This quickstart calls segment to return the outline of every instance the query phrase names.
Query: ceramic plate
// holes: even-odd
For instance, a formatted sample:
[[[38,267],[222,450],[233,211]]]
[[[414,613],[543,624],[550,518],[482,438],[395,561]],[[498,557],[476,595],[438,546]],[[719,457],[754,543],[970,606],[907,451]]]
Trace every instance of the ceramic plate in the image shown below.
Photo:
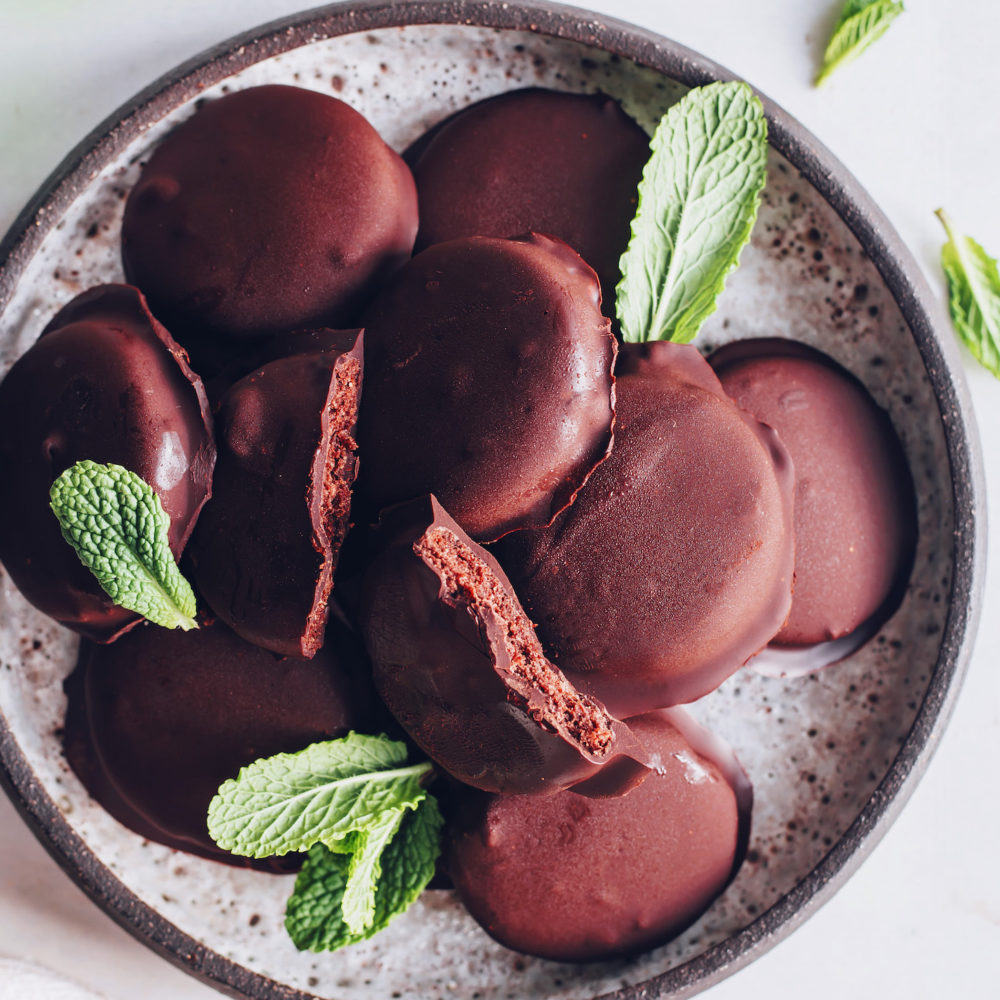
[[[433,891],[374,940],[329,956],[298,954],[281,928],[289,880],[210,863],[145,841],[117,824],[91,800],[65,763],[58,740],[65,704],[61,683],[73,666],[77,640],[32,609],[0,573],[0,770],[17,805],[72,876],[125,926],[180,965],[230,993],[263,998],[554,998],[687,996],[724,976],[785,935],[848,877],[900,808],[945,724],[969,647],[978,589],[977,457],[961,376],[935,334],[929,294],[912,259],[856,182],[810,135],[769,102],[772,147],[766,193],[750,246],[697,344],[707,351],[737,337],[784,336],[818,346],[854,373],[890,414],[909,459],[919,497],[919,542],[912,579],[898,612],[864,648],[844,662],[807,676],[783,679],[743,669],[692,711],[734,746],[753,782],[756,798],[750,852],[736,880],[699,922],[673,942],[636,960],[575,967],[519,956],[490,941],[448,891]],[[450,113],[484,97],[525,86],[612,94],[647,128],[690,86],[732,75],[672,42],[606,19],[547,4],[376,3],[337,6],[258,30],[194,60],[141,94],[73,152],[16,223],[0,255],[0,376],[30,346],[55,310],[90,284],[122,279],[118,247],[123,202],[152,146],[203,99],[265,82],[293,84],[336,96],[356,106],[398,150]]]

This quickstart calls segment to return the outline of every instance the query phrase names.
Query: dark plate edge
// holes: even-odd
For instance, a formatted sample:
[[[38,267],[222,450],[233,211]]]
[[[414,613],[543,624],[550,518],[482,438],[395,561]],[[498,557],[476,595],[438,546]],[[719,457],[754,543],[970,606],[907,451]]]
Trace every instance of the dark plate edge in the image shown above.
[[[956,523],[951,598],[939,658],[917,717],[891,768],[851,827],[805,880],[739,934],[646,983],[607,994],[602,1000],[646,1000],[689,997],[728,976],[777,944],[819,908],[862,863],[902,809],[933,754],[953,708],[968,661],[981,608],[985,544],[985,492],[978,436],[957,352],[946,326],[946,322],[912,255],[861,186],[826,148],[764,95],[772,145],[800,170],[847,224],[872,259],[910,327],[940,407],[951,469]],[[498,0],[360,0],[314,9],[255,28],[207,50],[161,77],[107,118],[68,154],[22,211],[0,245],[0,313],[5,308],[24,269],[53,225],[108,161],[149,126],[192,95],[247,66],[312,41],[352,32],[414,24],[449,23],[532,31],[598,47],[661,72],[691,86],[736,76],[706,58],[651,32],[615,19],[542,0],[509,4]],[[33,774],[0,713],[0,782],[45,848],[83,890],[128,931],[168,960],[230,996],[269,1000],[315,1000],[312,996],[251,972],[198,943],[143,903],[104,866],[69,826]]]

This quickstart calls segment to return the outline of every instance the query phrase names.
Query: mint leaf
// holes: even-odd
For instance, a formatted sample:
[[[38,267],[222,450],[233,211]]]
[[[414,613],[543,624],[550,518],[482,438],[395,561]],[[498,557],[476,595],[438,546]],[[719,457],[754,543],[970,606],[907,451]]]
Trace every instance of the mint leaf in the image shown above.
[[[639,207],[632,224],[632,238],[621,260],[622,279],[617,287],[616,309],[625,341],[636,342],[661,339],[686,343],[694,339],[702,323],[716,309],[716,300],[752,231],[766,174],[767,127],[761,103],[745,83],[717,83],[693,90],[664,114],[651,142],[652,153],[639,186]]]
[[[973,239],[954,233],[950,218],[940,208],[936,213],[948,234],[948,242],[943,245],[941,258],[949,289],[949,309],[954,326],[961,339],[980,363],[1000,379],[1000,276],[997,262]]]
[[[153,489],[140,477],[122,466],[82,460],[63,472],[50,488],[50,502],[64,537],[115,604],[139,614],[160,626],[189,630],[198,627],[194,619],[196,603],[192,589],[178,568],[168,544],[169,519]]]
[[[405,812],[399,829],[381,855],[381,873],[374,899],[374,914],[371,924],[362,932],[352,931],[345,920],[344,898],[348,882],[350,862],[345,855],[332,853],[321,844],[313,848],[297,878],[294,890],[286,906],[285,926],[297,948],[316,952],[333,950],[369,938],[384,928],[415,901],[433,876],[437,857],[440,852],[440,835],[443,822],[435,800],[427,795],[414,810]]]
[[[254,762],[222,785],[208,808],[208,831],[219,847],[238,855],[259,858],[307,850],[319,842],[341,851],[348,846],[340,843],[347,835],[374,826],[385,811],[411,806],[424,795],[418,780],[432,769],[429,761],[404,767],[407,754],[406,746],[383,735],[369,736],[352,733],[341,739],[314,744],[299,753],[278,755]]]
[[[321,843],[311,849],[296,879],[295,886],[286,906],[285,927],[295,946],[302,951],[332,951],[363,938],[351,933],[343,919],[342,903],[347,881],[350,857],[332,852]]]
[[[365,832],[351,835],[357,840],[355,852],[351,858],[342,904],[343,918],[351,933],[359,934],[374,923],[376,889],[382,873],[381,861],[384,850],[397,832],[408,808],[416,808],[420,802],[415,801],[400,809],[385,811]]]
[[[382,858],[382,876],[376,896],[375,927],[383,927],[396,915],[403,912],[415,901],[434,875],[437,859],[441,852],[441,831],[444,823],[436,800],[429,794],[413,812],[407,814],[396,837],[390,842]]]
[[[440,848],[441,817],[436,802],[421,788],[418,780],[432,769],[429,762],[406,766],[407,746],[384,735],[370,736],[352,733],[340,739],[314,744],[302,751],[259,760],[222,785],[209,806],[208,831],[219,846],[234,853],[257,858],[309,850],[286,912],[286,927],[299,949],[330,950],[370,937],[412,904],[433,875]]]
[[[885,34],[893,20],[904,10],[903,3],[895,0],[848,0],[825,51],[822,66],[815,80],[815,85],[819,86],[838,68],[854,60]]]
[[[873,0],[847,0],[835,25],[834,31],[840,28],[848,19],[861,12],[867,7],[875,1]]]

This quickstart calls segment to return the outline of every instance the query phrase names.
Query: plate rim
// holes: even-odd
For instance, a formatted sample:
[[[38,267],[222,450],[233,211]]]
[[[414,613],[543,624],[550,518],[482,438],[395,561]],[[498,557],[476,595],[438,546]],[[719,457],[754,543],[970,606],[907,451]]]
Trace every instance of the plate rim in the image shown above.
[[[947,329],[945,317],[917,263],[887,219],[853,175],[804,126],[758,90],[765,106],[771,145],[800,171],[849,228],[871,259],[906,321],[922,359],[939,409],[951,473],[955,527],[951,592],[939,655],[920,708],[890,768],[850,827],[800,883],[737,934],[646,982],[603,995],[595,1000],[645,1000],[689,997],[728,977],[788,936],[840,888],[875,847],[900,812],[929,763],[952,712],[970,658],[982,602],[985,555],[985,495],[983,463],[972,407],[954,338],[936,333]],[[120,106],[68,153],[18,215],[0,245],[0,315],[5,310],[25,268],[49,232],[102,168],[135,138],[197,92],[253,64],[308,43],[357,32],[417,25],[448,24],[531,32],[597,47],[694,87],[739,76],[673,40],[615,18],[544,0],[409,0],[353,0],[307,10],[250,29],[209,48],[167,72]],[[109,870],[71,827],[33,773],[0,710],[0,784],[47,851],[87,895],[125,929],[164,958],[223,993],[252,1000],[316,1000],[315,994],[303,992],[256,973],[203,945],[147,905]]]

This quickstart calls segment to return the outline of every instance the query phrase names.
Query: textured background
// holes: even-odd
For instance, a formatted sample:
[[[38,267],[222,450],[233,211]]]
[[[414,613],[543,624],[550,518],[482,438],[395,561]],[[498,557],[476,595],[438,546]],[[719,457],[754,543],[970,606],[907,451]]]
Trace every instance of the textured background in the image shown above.
[[[949,6],[910,0],[907,12],[863,60],[837,74],[822,92],[810,87],[811,74],[840,3],[827,0],[696,0],[622,0],[589,5],[676,39],[741,74],[795,115],[844,162],[885,210],[942,296],[937,257],[942,238],[932,210],[943,204],[961,228],[1000,254],[1000,205],[992,185],[1000,148],[1000,126],[992,109],[1000,14],[992,0],[958,0]],[[808,995],[819,1000],[837,997],[994,997],[1000,975],[1000,882],[994,857],[1000,820],[994,759],[1000,751],[1000,679],[994,663],[1000,650],[1000,624],[990,610],[1000,599],[1000,580],[988,576],[984,618],[970,672],[951,726],[924,781],[887,837],[848,885],[810,922],[761,960],[705,995],[715,1000]],[[236,31],[298,9],[289,0],[181,0],[141,11],[123,0],[91,0],[85,5],[65,0],[0,0],[0,228],[4,228],[60,157],[117,104],[179,61]],[[0,806],[0,952],[53,966],[113,999],[206,1000],[215,994],[167,966],[121,932],[82,896],[40,849],[4,799]],[[965,359],[984,443],[988,488],[1000,497],[1000,384]]]

